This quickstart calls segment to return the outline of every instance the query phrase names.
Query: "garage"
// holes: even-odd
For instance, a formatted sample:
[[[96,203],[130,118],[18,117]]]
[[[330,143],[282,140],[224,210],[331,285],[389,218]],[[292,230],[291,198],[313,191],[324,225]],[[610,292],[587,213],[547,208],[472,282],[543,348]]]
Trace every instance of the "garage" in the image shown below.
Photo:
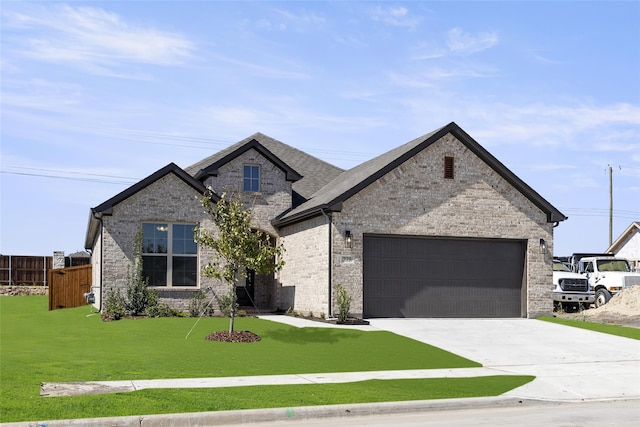
[[[379,235],[365,235],[363,251],[363,315],[367,318],[381,317],[432,318],[444,317],[451,318],[495,318],[522,317],[526,284],[524,278],[524,269],[526,241],[496,239],[434,238]]]

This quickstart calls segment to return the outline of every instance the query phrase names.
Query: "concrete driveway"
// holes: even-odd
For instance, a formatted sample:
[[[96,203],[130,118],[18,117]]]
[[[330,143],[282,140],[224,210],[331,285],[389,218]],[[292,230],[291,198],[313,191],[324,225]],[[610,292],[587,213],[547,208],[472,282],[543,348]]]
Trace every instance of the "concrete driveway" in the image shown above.
[[[490,368],[514,374],[536,375],[536,379],[532,382],[509,392],[504,396],[532,399],[563,401],[573,401],[640,398],[640,341],[575,328],[532,319],[369,319],[371,326],[433,345],[483,364],[485,368]]]

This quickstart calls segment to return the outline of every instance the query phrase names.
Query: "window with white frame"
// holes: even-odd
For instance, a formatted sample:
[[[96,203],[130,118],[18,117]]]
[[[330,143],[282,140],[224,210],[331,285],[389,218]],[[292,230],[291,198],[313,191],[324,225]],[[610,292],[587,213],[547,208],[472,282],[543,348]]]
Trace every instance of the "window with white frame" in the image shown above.
[[[243,192],[258,192],[260,189],[260,170],[259,166],[255,165],[244,165],[243,180]]]
[[[194,240],[194,229],[197,224],[155,223],[144,223],[142,229],[143,246],[142,248],[143,276],[148,278],[150,287],[198,287],[197,279],[198,273],[197,245]]]

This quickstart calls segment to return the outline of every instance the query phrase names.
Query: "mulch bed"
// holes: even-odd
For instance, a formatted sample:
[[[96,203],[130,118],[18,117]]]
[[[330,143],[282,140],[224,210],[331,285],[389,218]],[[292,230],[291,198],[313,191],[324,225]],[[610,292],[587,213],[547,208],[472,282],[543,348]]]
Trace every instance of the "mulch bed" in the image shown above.
[[[210,341],[227,342],[256,342],[262,340],[259,336],[249,331],[235,331],[231,333],[227,331],[218,331],[210,334],[205,338]]]

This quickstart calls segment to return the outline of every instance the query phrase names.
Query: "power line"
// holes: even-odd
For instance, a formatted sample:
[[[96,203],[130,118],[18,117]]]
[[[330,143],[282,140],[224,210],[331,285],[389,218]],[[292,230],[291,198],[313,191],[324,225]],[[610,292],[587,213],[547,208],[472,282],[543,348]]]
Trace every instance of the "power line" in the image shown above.
[[[113,175],[97,174],[86,172],[82,172],[63,170],[48,169],[42,168],[37,168],[24,166],[20,166],[8,165],[7,167],[11,168],[29,170],[41,171],[58,173],[62,173],[80,175],[82,175],[111,178],[126,179],[137,181],[141,178],[134,177],[126,177]]]
[[[22,172],[18,172],[0,171],[0,173],[5,174],[9,174],[27,176],[40,177],[66,180],[87,182],[102,183],[123,185],[129,185],[134,183],[137,181],[113,181],[101,179],[93,178],[69,177],[54,175],[32,173]]]
[[[213,146],[225,148],[231,144],[238,142],[236,141],[226,140],[175,135],[126,129],[106,129],[106,131],[118,134],[131,135],[136,136],[139,138],[127,137],[128,140],[150,144],[173,146],[184,148],[209,149]],[[346,156],[358,158],[368,158],[377,154],[373,153],[340,150],[330,150],[324,149],[304,148],[305,152],[341,156],[337,159],[342,159]],[[148,138],[157,138],[165,140],[192,142],[206,144],[208,146],[191,145],[161,142],[145,139],[139,137]]]

